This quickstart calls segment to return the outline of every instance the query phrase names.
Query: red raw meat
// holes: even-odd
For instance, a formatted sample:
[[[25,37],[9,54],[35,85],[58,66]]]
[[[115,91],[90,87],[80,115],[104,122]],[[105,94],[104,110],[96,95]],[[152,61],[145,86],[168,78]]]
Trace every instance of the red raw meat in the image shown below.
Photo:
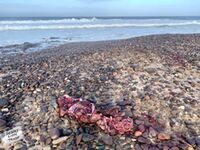
[[[119,112],[119,108],[115,107],[108,110],[106,114],[107,114],[107,116],[103,116],[101,113],[97,113],[94,104],[86,100],[80,99],[74,99],[70,97],[67,95],[64,96],[58,99],[59,111],[60,116],[62,117],[66,115],[73,117],[78,121],[81,123],[91,123],[95,124],[100,127],[100,128],[106,132],[114,134],[118,133],[119,134],[123,134],[129,132],[131,132],[133,127],[133,121],[131,118],[123,116],[123,113]]]

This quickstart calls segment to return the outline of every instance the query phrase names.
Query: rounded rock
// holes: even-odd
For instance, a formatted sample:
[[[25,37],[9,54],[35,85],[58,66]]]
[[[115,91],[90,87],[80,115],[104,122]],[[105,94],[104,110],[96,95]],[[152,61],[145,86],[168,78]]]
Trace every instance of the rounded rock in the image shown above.
[[[82,141],[86,142],[93,141],[94,140],[94,136],[86,133],[84,135],[83,133],[82,140]]]
[[[8,105],[9,101],[8,103],[8,100],[4,99],[0,99],[0,108],[4,107],[4,106]]]
[[[111,136],[109,135],[104,135],[100,138],[103,143],[107,145],[112,145],[113,144],[113,140]]]
[[[4,130],[6,126],[6,121],[2,119],[0,119],[0,131]]]
[[[163,133],[159,133],[158,135],[158,139],[162,141],[165,140],[169,140],[170,138],[171,137],[167,134]]]
[[[60,130],[58,128],[54,128],[52,129],[51,129],[49,133],[51,138],[54,140],[55,139],[59,138],[61,134],[60,135]]]
[[[141,136],[142,134],[142,132],[140,131],[135,131],[134,135],[137,137]]]

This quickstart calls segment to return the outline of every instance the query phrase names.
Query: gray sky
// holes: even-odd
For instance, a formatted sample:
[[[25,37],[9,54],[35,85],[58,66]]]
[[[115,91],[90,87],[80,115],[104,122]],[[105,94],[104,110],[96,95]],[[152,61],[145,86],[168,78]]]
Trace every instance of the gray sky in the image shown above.
[[[37,16],[35,17],[44,16],[59,16],[63,17],[72,16],[200,16],[200,0],[0,0],[0,17],[30,17]]]

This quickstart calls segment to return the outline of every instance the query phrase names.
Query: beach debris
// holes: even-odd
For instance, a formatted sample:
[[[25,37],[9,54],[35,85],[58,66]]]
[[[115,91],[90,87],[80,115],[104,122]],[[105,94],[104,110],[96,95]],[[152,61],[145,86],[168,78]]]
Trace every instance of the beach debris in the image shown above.
[[[0,135],[2,143],[6,145],[8,144],[12,144],[17,142],[24,138],[23,129],[21,126],[16,126],[18,127],[15,127],[7,131],[6,131]]]
[[[133,120],[122,113],[121,113],[117,107],[111,108],[107,111],[106,116],[101,113],[97,112],[94,104],[86,100],[80,99],[82,98],[76,99],[75,99],[67,95],[64,96],[58,99],[59,113],[61,117],[65,116],[66,115],[70,116],[76,119],[78,122],[83,123],[95,124],[99,127],[106,132],[114,135],[115,134],[124,134],[130,132],[132,132],[133,126]]]

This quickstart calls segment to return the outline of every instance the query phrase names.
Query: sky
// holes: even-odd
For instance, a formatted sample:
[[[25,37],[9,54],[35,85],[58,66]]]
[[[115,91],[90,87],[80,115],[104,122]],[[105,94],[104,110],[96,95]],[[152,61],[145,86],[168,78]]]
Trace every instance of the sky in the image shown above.
[[[59,17],[82,16],[139,16],[200,16],[200,0],[0,0],[0,17],[54,17],[58,16]]]

